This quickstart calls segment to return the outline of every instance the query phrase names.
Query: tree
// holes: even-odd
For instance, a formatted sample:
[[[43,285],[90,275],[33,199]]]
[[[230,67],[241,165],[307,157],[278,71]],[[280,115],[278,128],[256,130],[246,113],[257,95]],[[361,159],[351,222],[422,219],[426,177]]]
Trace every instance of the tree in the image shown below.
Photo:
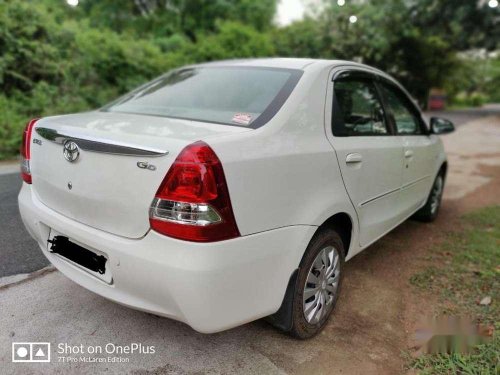
[[[491,50],[500,48],[500,14],[498,8],[492,9],[487,5],[487,1],[471,0],[419,0],[417,1],[407,1],[409,5],[409,13],[412,25],[430,35],[437,35],[444,39],[450,47],[456,50],[465,50],[473,48],[485,48]]]
[[[107,27],[119,32],[126,32],[138,34],[144,36],[148,34],[159,37],[167,37],[179,32],[185,35],[192,41],[196,41],[197,35],[201,32],[216,32],[218,21],[231,21],[238,22],[252,27],[259,31],[270,29],[276,10],[276,0],[135,0],[81,0],[81,12],[76,12],[75,15],[90,19],[92,24],[98,27]],[[56,0],[44,0],[52,2]]]
[[[276,41],[278,51],[290,56],[294,55],[327,58],[354,60],[368,64],[390,73],[402,82],[421,103],[425,104],[430,88],[444,85],[444,81],[457,66],[456,52],[463,41],[450,42],[444,28],[433,27],[427,23],[435,19],[430,16],[427,20],[420,18],[420,14],[426,9],[423,3],[434,0],[425,0],[421,2],[406,0],[373,0],[367,1],[348,2],[341,8],[336,2],[326,1],[314,17],[304,19],[278,31]],[[462,10],[454,14],[453,25],[461,20]],[[357,15],[357,23],[348,22],[351,15]],[[484,32],[484,26],[479,25],[476,30]],[[471,38],[468,43],[473,43]]]

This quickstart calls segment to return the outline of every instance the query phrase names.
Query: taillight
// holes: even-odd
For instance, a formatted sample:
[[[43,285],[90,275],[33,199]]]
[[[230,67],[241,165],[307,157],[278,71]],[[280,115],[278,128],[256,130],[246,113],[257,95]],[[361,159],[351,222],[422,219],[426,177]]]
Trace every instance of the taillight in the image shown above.
[[[22,178],[26,183],[30,184],[32,183],[32,179],[30,167],[30,154],[31,138],[32,130],[34,126],[38,119],[31,119],[27,124],[23,132],[22,141],[20,150],[21,158],[21,174]]]
[[[237,227],[232,208],[227,185],[221,162],[215,153],[206,143],[199,141],[184,148],[171,166],[157,192],[150,208],[150,223],[153,230],[168,236],[189,241],[204,242],[211,242],[234,238],[240,235]]]

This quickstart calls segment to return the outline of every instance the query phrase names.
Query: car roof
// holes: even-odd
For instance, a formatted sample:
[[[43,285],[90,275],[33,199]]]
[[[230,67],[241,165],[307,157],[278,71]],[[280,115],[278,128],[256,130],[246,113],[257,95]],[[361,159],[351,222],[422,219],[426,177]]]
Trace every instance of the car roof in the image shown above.
[[[278,57],[274,58],[264,58],[244,59],[224,60],[198,64],[194,66],[238,66],[261,67],[308,70],[313,67],[318,67],[318,65],[333,67],[338,66],[349,66],[358,67],[371,70],[380,73],[384,73],[370,66],[354,62],[353,61],[339,60],[314,59],[308,58],[285,58]]]
[[[384,77],[395,84],[405,92],[408,96],[412,97],[407,91],[395,78],[383,71],[368,65],[352,61],[344,60],[335,60],[304,58],[290,58],[277,57],[273,58],[255,58],[243,59],[223,60],[197,64],[192,65],[192,67],[237,67],[235,66],[248,67],[279,68],[284,69],[299,69],[305,72],[309,70],[316,70],[316,72],[325,68],[334,69],[332,68],[342,67],[361,70]]]

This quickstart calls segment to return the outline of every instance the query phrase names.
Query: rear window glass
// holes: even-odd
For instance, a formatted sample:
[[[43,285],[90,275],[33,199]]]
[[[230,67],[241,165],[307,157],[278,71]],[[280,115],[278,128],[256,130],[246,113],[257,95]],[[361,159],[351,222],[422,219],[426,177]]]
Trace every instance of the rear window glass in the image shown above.
[[[295,86],[302,73],[302,70],[266,68],[239,67],[193,67],[174,71],[124,96],[102,110],[107,111],[161,116],[249,127],[258,127],[268,121],[280,108]]]

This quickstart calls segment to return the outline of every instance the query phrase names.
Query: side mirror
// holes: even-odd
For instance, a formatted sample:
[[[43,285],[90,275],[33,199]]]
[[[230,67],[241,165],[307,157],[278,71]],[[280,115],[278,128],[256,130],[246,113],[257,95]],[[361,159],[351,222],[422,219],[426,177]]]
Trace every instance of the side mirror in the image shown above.
[[[432,117],[430,121],[430,123],[431,133],[439,135],[441,134],[445,134],[453,132],[455,128],[454,124],[450,121],[446,119],[436,117]]]

